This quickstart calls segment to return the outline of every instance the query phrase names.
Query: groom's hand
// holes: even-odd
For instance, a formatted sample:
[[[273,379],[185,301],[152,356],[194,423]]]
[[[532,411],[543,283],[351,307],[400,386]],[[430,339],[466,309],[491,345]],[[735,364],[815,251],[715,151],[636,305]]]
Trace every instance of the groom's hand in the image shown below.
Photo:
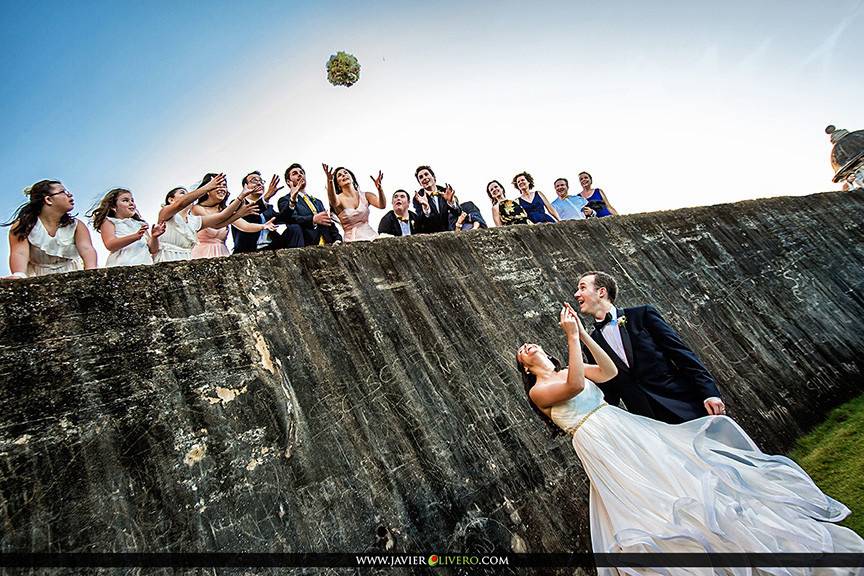
[[[704,400],[704,405],[708,414],[711,415],[725,415],[725,405],[720,398],[716,397],[712,397]]]

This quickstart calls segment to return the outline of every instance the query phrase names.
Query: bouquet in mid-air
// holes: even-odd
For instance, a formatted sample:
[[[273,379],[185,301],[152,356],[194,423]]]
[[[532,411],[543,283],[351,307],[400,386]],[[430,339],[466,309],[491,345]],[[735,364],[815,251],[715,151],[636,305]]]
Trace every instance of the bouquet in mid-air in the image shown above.
[[[340,85],[350,87],[359,80],[360,72],[360,65],[357,59],[352,55],[345,52],[339,51],[335,55],[331,55],[327,63],[327,76],[328,80],[332,85],[336,86]]]

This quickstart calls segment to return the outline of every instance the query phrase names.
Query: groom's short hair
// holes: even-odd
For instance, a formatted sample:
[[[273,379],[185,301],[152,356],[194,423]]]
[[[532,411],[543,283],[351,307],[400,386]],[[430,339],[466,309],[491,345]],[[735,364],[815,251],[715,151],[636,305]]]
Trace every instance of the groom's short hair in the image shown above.
[[[594,276],[594,286],[596,291],[602,288],[606,289],[609,301],[614,304],[617,295],[618,289],[616,280],[610,275],[601,271],[589,271],[584,273],[579,277],[579,281],[588,276]]]

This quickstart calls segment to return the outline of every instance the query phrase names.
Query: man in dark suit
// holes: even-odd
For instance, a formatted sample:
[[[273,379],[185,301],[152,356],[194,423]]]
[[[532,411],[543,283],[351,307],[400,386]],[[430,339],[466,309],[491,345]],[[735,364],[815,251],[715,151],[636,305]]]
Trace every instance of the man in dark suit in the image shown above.
[[[691,420],[710,414],[725,414],[725,407],[715,380],[697,357],[651,305],[620,309],[614,306],[618,285],[611,276],[603,272],[590,271],[580,277],[575,295],[581,313],[592,316],[596,324],[591,336],[610,356],[618,368],[618,377],[600,386],[608,403],[615,405],[622,399],[629,412],[674,424]]]
[[[426,233],[441,232],[449,230],[449,218],[451,211],[458,217],[460,211],[459,206],[454,196],[454,191],[449,184],[444,187],[437,186],[435,175],[430,166],[419,166],[415,171],[415,177],[422,188],[414,194],[413,204],[417,217],[417,233]]]
[[[253,171],[246,175],[242,181],[243,189],[249,193],[248,201],[257,205],[259,214],[253,214],[243,217],[244,224],[237,222],[231,225],[231,229],[234,245],[233,254],[246,253],[285,247],[297,247],[302,246],[302,235],[298,227],[291,225],[281,237],[276,233],[274,220],[278,215],[269,202],[279,189],[279,177],[274,175],[270,182],[266,193],[264,193],[264,182],[259,171]]]
[[[278,200],[279,214],[278,221],[299,226],[302,231],[304,246],[330,244],[343,241],[339,231],[331,217],[329,211],[325,209],[322,201],[306,193],[306,186],[305,171],[299,163],[292,163],[285,172],[285,180],[289,188],[289,193]]]
[[[387,234],[393,236],[407,236],[415,233],[417,216],[414,212],[408,209],[409,201],[409,196],[406,190],[399,189],[394,192],[392,196],[392,201],[393,209],[383,216],[379,223],[378,230],[378,234]]]

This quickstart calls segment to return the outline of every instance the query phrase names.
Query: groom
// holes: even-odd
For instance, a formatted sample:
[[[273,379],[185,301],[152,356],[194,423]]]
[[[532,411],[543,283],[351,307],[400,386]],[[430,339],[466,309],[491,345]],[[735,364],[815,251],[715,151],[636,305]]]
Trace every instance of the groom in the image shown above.
[[[591,336],[610,356],[618,368],[619,376],[600,386],[608,403],[615,405],[622,400],[630,412],[672,424],[688,421],[707,415],[725,414],[725,407],[714,379],[697,357],[683,342],[680,337],[663,319],[654,306],[648,305],[618,310],[613,304],[617,295],[617,284],[613,277],[603,272],[591,271],[581,275],[575,296],[582,314],[593,316],[595,328]]]

